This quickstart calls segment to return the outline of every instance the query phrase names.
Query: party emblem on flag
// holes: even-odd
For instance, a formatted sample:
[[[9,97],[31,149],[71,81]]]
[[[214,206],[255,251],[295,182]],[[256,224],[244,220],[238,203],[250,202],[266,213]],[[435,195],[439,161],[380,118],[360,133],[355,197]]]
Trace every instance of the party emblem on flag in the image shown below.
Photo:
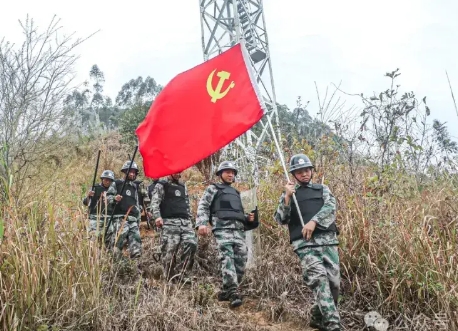
[[[230,73],[226,71],[220,71],[216,74],[219,78],[218,85],[217,83],[216,89],[213,89],[213,77],[216,70],[215,68],[210,74],[207,79],[207,90],[208,94],[212,97],[211,102],[216,103],[216,101],[226,96],[230,89],[231,89],[235,86],[235,82],[233,80],[230,84],[224,91],[222,91],[223,85],[226,80],[230,78]]]

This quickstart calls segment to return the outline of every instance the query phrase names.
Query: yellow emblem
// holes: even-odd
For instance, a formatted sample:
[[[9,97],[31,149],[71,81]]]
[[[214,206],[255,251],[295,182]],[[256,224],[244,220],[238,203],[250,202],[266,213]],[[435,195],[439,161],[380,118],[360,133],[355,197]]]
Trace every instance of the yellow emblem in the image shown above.
[[[219,71],[216,75],[220,78],[216,87],[216,89],[213,89],[212,82],[214,74],[216,70],[215,68],[210,74],[207,79],[207,90],[208,94],[212,97],[211,102],[216,103],[216,101],[226,96],[230,89],[234,87],[235,85],[234,81],[231,82],[229,86],[223,91],[221,91],[224,83],[230,77],[230,73],[225,71]]]

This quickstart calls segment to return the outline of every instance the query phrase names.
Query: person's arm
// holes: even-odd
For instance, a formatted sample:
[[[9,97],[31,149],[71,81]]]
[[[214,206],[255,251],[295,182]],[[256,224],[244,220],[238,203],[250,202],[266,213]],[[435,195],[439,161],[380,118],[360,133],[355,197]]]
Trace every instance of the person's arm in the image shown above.
[[[312,221],[316,222],[318,227],[326,229],[335,222],[336,214],[337,203],[335,198],[327,185],[323,185],[323,197],[324,203],[322,207],[318,213],[313,216],[311,220]]]

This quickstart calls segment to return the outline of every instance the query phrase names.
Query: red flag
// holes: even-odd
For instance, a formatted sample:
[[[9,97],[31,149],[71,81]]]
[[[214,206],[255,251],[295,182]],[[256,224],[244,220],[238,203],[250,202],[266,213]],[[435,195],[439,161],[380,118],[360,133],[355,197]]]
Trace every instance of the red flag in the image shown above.
[[[170,81],[157,96],[144,120],[136,130],[139,142],[139,150],[143,158],[145,175],[152,178],[157,178],[183,171],[219,150],[247,131],[263,117],[265,109],[260,92],[256,84],[250,63],[249,55],[243,46],[239,43],[221,54],[191,69],[179,74]]]

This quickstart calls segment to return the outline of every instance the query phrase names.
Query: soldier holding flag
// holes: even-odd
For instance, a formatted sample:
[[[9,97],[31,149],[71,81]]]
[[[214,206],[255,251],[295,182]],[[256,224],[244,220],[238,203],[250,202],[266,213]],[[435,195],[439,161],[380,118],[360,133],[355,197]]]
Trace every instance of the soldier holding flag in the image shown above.
[[[285,191],[281,195],[280,202],[274,217],[279,224],[287,224],[289,229],[290,241],[295,252],[299,257],[303,271],[303,278],[306,284],[314,292],[315,302],[312,308],[310,326],[325,331],[340,331],[340,317],[337,308],[340,285],[340,274],[339,261],[336,216],[337,203],[328,186],[323,184],[312,183],[313,164],[305,154],[297,154],[291,158],[289,171],[294,177],[297,183],[288,182],[285,187]],[[292,200],[293,194],[296,195],[298,206]],[[303,219],[305,226],[301,225],[301,218]]]

